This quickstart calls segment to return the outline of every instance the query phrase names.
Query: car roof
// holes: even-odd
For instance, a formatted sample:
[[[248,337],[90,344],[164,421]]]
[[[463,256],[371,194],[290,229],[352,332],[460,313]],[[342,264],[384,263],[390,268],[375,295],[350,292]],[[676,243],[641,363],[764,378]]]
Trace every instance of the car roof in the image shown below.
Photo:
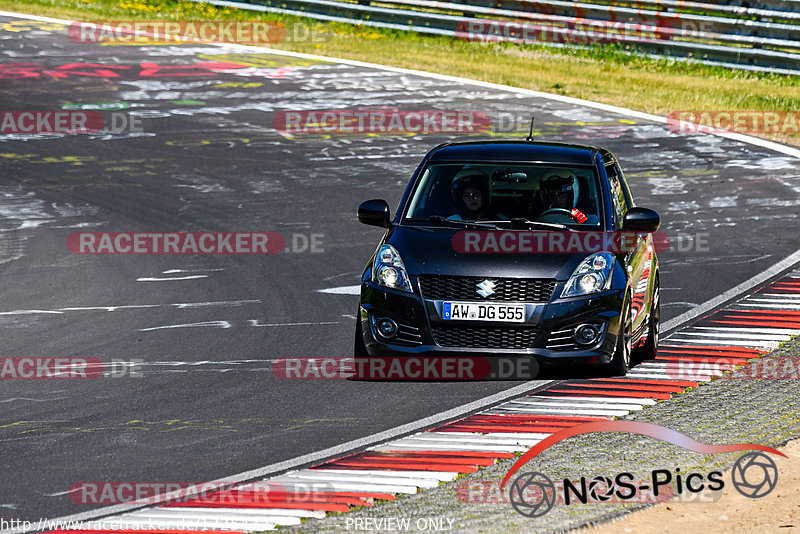
[[[501,141],[478,141],[446,143],[438,146],[431,150],[429,162],[463,162],[470,161],[529,162],[594,166],[594,154],[605,151],[596,147],[590,146],[564,143],[550,142],[515,141],[505,140]]]

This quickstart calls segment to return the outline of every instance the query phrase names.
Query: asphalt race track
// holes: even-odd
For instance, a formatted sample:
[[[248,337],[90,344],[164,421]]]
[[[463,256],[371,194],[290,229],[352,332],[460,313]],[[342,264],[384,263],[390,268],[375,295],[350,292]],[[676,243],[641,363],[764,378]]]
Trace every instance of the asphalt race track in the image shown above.
[[[660,254],[664,320],[674,317],[754,276],[800,248],[796,219],[800,193],[800,160],[756,146],[712,136],[680,135],[662,125],[569,104],[437,79],[237,48],[200,45],[104,46],[71,42],[64,26],[0,16],[0,110],[100,109],[105,118],[112,109],[141,120],[141,131],[80,135],[0,134],[0,328],[4,356],[88,357],[136,363],[133,377],[117,365],[118,376],[89,380],[0,380],[0,438],[3,461],[0,513],[34,521],[91,510],[67,497],[70,486],[85,481],[208,481],[312,452],[435,414],[511,387],[518,382],[420,383],[284,380],[274,377],[271,362],[282,357],[351,355],[357,297],[351,291],[382,232],[359,224],[354,213],[360,200],[385,197],[394,208],[419,159],[431,147],[456,135],[280,134],[272,125],[279,111],[390,107],[402,110],[462,110],[536,118],[540,138],[605,145],[619,156],[638,204],[658,210],[673,247]],[[77,255],[67,249],[67,236],[76,231],[205,231],[280,232],[289,250],[271,255]],[[475,133],[524,137],[527,126],[522,120],[512,132]],[[316,235],[319,251],[309,251],[311,235]]]

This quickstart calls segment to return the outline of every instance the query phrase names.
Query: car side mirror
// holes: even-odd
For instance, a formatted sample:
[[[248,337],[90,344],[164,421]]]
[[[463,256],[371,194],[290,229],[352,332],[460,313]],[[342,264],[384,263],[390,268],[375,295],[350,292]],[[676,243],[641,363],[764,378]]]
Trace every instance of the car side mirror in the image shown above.
[[[660,217],[658,213],[652,209],[637,207],[629,209],[625,214],[622,227],[623,230],[627,230],[646,233],[655,232],[660,226]]]
[[[381,199],[374,199],[365,201],[359,206],[357,214],[359,221],[364,224],[386,228],[390,228],[390,209],[386,201]]]

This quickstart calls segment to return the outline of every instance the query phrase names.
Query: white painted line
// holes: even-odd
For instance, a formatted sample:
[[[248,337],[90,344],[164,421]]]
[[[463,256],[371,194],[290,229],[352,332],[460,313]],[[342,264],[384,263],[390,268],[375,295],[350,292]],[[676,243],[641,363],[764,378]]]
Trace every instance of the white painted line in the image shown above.
[[[194,303],[178,303],[169,305],[180,309],[208,307],[240,306],[244,304],[258,304],[262,302],[260,299],[244,299],[246,300],[222,301],[198,302]]]
[[[361,285],[356,285],[354,286],[345,286],[316,290],[316,292],[321,293],[333,294],[348,295],[360,295]]]
[[[410,438],[404,438],[397,441],[393,441],[390,445],[424,445],[430,450],[437,450],[444,446],[448,446],[457,447],[461,450],[479,450],[472,447],[499,447],[501,448],[489,449],[499,451],[508,448],[515,450],[526,450],[530,448],[539,441],[533,440],[527,443],[519,443],[515,440],[493,439],[468,439],[460,440],[457,435],[454,440],[452,435],[445,438],[436,439],[432,438],[426,439],[422,439],[418,437]],[[459,433],[451,432],[449,434],[461,434]]]
[[[451,481],[458,477],[459,473],[436,471],[404,470],[379,470],[379,468],[361,470],[349,469],[315,469],[310,472],[319,473],[325,473],[332,472],[339,473],[360,474],[379,477],[390,474],[399,478],[410,478],[433,479],[443,482]],[[464,464],[470,464],[466,458]]]
[[[748,298],[743,300],[743,302],[754,303],[758,302],[759,303],[782,304],[786,304],[791,306],[795,306],[800,305],[800,303],[797,299],[781,298],[762,298],[759,297],[755,298]]]
[[[513,432],[492,431],[490,432],[428,432],[427,435],[450,435],[455,437],[454,441],[461,441],[460,436],[471,436],[469,439],[479,440],[490,439],[494,441],[502,442],[507,441],[513,443],[520,443],[531,442],[535,444],[552,434],[552,432],[527,432],[523,433]]]
[[[602,397],[602,402],[608,404],[629,404],[633,403],[638,404],[652,405],[656,404],[656,400],[649,398],[617,397]],[[582,396],[571,397],[567,396],[552,396],[539,395],[531,398],[542,399],[555,399],[562,401],[578,402],[584,404],[596,405],[595,399]],[[600,391],[606,391],[600,388],[591,388]]]
[[[682,330],[681,334],[691,333],[696,330],[707,330],[713,332],[732,332],[758,334],[778,334],[794,336],[800,333],[800,329],[773,327],[758,328],[738,327],[705,327],[697,326],[686,330]]]
[[[147,277],[137,278],[136,282],[150,282],[173,281],[177,281],[192,280],[199,279],[208,278],[208,275],[188,275],[190,276],[176,277],[164,277],[166,278]]]
[[[766,334],[758,334],[752,333],[744,335],[734,333],[718,332],[699,332],[688,330],[679,332],[681,336],[692,336],[705,338],[730,339],[740,340],[744,342],[751,341],[755,341],[759,342],[764,341],[776,341],[781,342],[790,340],[792,336],[788,335]],[[701,344],[702,340],[698,340],[698,344]]]
[[[302,509],[260,508],[199,507],[198,507],[171,507],[167,508],[156,508],[138,511],[126,514],[127,517],[144,517],[160,519],[178,518],[216,520],[220,519],[231,520],[255,518],[259,519],[268,518],[275,523],[282,523],[281,519],[309,517],[320,518],[325,517],[325,512]]]
[[[585,416],[623,416],[629,414],[631,410],[589,410],[579,409],[543,408],[534,408],[524,405],[512,405],[504,404],[502,406],[483,413],[492,415],[501,413],[505,411],[516,413],[535,415],[550,415]]]
[[[462,446],[456,443],[443,443],[439,444],[434,447],[428,442],[415,442],[401,443],[400,441],[385,445],[381,445],[369,448],[368,450],[381,452],[388,451],[407,451],[411,452],[416,451],[426,451],[434,449],[443,452],[461,451],[472,452],[500,452],[502,453],[526,451],[529,447],[516,446],[482,445],[476,445]]]
[[[123,306],[103,306],[81,307],[74,307],[60,308],[59,311],[104,311],[111,312],[116,311],[120,309],[144,309],[151,308],[160,307],[160,305],[127,305]]]
[[[19,315],[40,314],[63,314],[63,311],[34,310],[13,310],[15,311],[1,312],[0,311],[0,315]]]
[[[738,305],[743,306],[762,309],[778,309],[792,311],[800,310],[800,305],[776,304],[753,303],[744,301],[738,303]],[[748,313],[754,310],[746,310]]]
[[[515,433],[506,435],[488,434],[469,432],[425,432],[406,439],[414,439],[423,442],[444,442],[484,444],[517,445],[530,446],[534,445],[546,437],[548,434],[525,434]]]
[[[588,398],[592,401],[590,402],[547,402],[533,401],[517,399],[513,402],[524,404],[533,407],[538,407],[542,409],[546,409],[551,407],[570,408],[588,408],[611,409],[619,409],[638,410],[643,408],[644,403],[635,402],[636,399],[632,398],[628,403],[604,403],[605,398],[600,396],[592,396]]]
[[[682,377],[678,378],[678,379],[694,381],[695,382],[706,382],[711,380],[713,378],[710,376],[705,376],[697,375],[694,371],[685,374],[690,376]],[[657,379],[662,378],[666,375],[661,374],[651,373],[637,373],[635,376],[638,378],[648,378]]]
[[[231,323],[228,321],[203,321],[205,322],[190,323],[174,325],[169,325],[139,329],[141,332],[169,329],[185,328],[208,327],[220,328],[227,329],[231,328]]]
[[[274,327],[297,326],[304,326],[327,325],[332,325],[339,324],[339,322],[332,321],[318,322],[305,322],[283,323],[262,323],[258,320],[250,319],[252,320],[248,320],[248,324],[253,327]]]
[[[677,337],[675,338],[670,338],[670,342],[683,343],[687,346],[700,345],[710,345],[733,346],[745,348],[769,350],[773,349],[781,344],[777,341],[765,341],[757,342],[753,340],[720,339],[706,338],[685,338]],[[752,355],[753,359],[758,355]]]
[[[366,492],[416,494],[418,490],[416,486],[411,485],[383,484],[375,482],[369,482],[337,481],[330,480],[323,483],[328,490],[335,491],[353,491]],[[284,477],[270,479],[270,482],[291,483],[297,483],[303,479]]]
[[[403,486],[415,486],[419,488],[431,488],[439,486],[440,480],[436,479],[418,477],[414,478],[408,477],[396,477],[390,475],[391,471],[385,471],[383,475],[369,474],[340,473],[335,470],[325,470],[321,472],[302,471],[284,475],[280,478],[287,478],[302,481],[326,482],[331,481],[362,483],[378,483],[390,485],[395,484]],[[455,476],[458,472],[447,472]]]

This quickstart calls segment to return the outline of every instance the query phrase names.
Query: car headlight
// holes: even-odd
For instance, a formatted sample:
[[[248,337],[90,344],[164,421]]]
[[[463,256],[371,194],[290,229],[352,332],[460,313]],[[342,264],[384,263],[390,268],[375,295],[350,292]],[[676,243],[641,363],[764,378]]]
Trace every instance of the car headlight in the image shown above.
[[[567,297],[591,294],[607,290],[610,286],[615,259],[613,255],[609,252],[598,252],[587,257],[575,270],[568,281],[561,295],[562,298]]]
[[[378,251],[375,260],[372,272],[372,281],[376,284],[395,289],[411,292],[413,292],[403,261],[396,249],[390,245],[382,245]]]

